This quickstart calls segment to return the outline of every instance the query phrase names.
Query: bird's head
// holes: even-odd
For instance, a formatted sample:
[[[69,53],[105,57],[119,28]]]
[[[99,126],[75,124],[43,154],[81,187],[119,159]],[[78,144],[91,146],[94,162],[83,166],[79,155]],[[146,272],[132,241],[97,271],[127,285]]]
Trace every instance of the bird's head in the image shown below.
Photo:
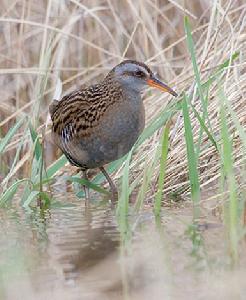
[[[176,92],[167,85],[159,80],[150,69],[146,64],[139,62],[131,60],[125,60],[114,68],[109,74],[122,85],[128,89],[140,92],[145,88],[149,86],[154,87],[162,91],[170,93],[174,96],[178,96]]]

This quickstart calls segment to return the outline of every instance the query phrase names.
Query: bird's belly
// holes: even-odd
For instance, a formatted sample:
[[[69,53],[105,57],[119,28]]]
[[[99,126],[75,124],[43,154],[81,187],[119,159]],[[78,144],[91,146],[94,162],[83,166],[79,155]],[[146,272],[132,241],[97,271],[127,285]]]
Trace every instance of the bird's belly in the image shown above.
[[[137,111],[139,113],[126,111],[125,113],[121,111],[121,113],[114,116],[109,118],[105,118],[98,129],[96,129],[91,137],[81,141],[80,146],[81,150],[87,153],[87,159],[82,163],[89,168],[94,168],[99,167],[105,164],[118,159],[128,153],[134,144],[141,133],[144,127],[144,108],[142,107]]]

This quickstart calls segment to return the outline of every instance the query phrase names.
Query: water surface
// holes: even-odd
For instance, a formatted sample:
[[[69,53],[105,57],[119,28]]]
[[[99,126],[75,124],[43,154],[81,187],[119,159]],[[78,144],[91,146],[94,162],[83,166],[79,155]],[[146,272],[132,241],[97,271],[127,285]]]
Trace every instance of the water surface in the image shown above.
[[[129,217],[119,223],[115,210],[107,203],[95,201],[86,209],[83,201],[75,199],[73,195],[59,196],[60,202],[70,206],[50,209],[42,212],[38,210],[25,210],[18,208],[4,209],[0,211],[1,232],[0,237],[0,253],[1,299],[11,300],[20,299],[103,299],[246,299],[246,284],[243,258],[241,265],[234,271],[230,271],[230,262],[225,241],[224,228],[218,219],[208,214],[202,219],[197,231],[191,225],[192,216],[190,204],[186,203],[163,209],[163,213],[160,219],[155,219],[151,207],[146,207],[141,213],[135,214],[132,211]]]

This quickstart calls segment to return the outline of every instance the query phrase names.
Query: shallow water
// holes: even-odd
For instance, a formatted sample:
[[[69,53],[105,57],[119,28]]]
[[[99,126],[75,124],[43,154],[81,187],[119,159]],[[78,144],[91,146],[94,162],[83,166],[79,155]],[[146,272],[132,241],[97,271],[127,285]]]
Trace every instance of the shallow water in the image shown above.
[[[67,207],[50,209],[44,212],[18,209],[0,210],[1,233],[0,238],[0,276],[1,281],[0,290],[1,299],[87,299],[158,299],[246,299],[246,286],[244,265],[243,258],[240,266],[235,271],[231,271],[223,227],[219,220],[208,214],[202,219],[198,230],[192,230],[191,224],[192,216],[190,204],[182,204],[177,207],[163,209],[163,214],[159,220],[154,218],[151,208],[146,207],[140,214],[132,214],[126,219],[119,221],[114,210],[108,204],[104,204],[99,201],[91,204],[89,208],[85,208],[83,201],[79,201],[70,196],[59,198],[64,203],[71,205]]]

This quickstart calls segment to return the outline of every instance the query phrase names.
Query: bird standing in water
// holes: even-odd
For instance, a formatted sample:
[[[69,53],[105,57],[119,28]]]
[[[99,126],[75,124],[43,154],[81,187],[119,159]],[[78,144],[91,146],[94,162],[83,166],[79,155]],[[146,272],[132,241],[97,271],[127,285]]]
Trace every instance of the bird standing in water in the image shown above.
[[[125,60],[113,68],[103,80],[97,84],[72,92],[64,97],[59,101],[53,100],[49,108],[52,121],[52,134],[54,142],[63,152],[71,164],[80,168],[83,174],[83,178],[87,179],[87,169],[99,168],[107,179],[112,192],[112,201],[115,202],[117,198],[117,188],[104,168],[104,165],[118,159],[128,153],[145,127],[145,112],[143,102],[141,97],[141,93],[146,87],[151,86],[167,92],[177,97],[177,93],[156,77],[146,64],[132,60]],[[88,202],[88,188],[84,186],[86,199]]]

